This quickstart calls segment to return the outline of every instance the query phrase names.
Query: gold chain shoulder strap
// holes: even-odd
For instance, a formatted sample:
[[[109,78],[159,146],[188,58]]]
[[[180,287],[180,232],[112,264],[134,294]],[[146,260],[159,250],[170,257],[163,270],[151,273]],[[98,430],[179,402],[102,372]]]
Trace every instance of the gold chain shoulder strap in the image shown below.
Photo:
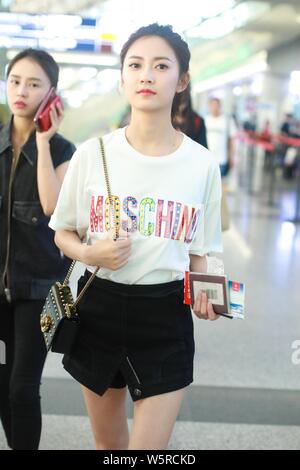
[[[109,200],[110,212],[111,210],[113,215],[114,229],[115,233],[114,236],[115,241],[119,236],[119,225],[120,221],[116,220],[116,216],[114,208],[113,200],[111,191],[107,165],[103,140],[101,137],[99,138],[101,153],[103,166],[105,179],[106,187],[108,195]]]
[[[109,180],[107,164],[105,156],[105,153],[103,140],[101,137],[99,138],[102,161],[104,172],[106,187],[108,195],[109,201],[109,205],[113,215],[115,235],[115,241],[119,236],[119,224],[116,220],[115,211],[113,205],[113,200],[111,192],[110,184]],[[85,292],[96,276],[100,268],[101,267],[97,267],[92,275],[88,280],[82,289],[75,301],[71,308],[74,308],[78,304]],[[68,271],[64,281],[62,285],[69,285],[69,279],[76,263],[76,260],[73,260]]]

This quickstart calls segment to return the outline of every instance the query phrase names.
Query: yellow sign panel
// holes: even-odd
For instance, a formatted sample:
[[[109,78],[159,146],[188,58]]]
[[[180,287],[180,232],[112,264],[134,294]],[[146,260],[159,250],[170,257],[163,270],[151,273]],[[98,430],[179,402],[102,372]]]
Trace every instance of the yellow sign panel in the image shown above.
[[[115,34],[111,33],[102,33],[100,36],[101,40],[106,41],[116,41],[117,37]]]

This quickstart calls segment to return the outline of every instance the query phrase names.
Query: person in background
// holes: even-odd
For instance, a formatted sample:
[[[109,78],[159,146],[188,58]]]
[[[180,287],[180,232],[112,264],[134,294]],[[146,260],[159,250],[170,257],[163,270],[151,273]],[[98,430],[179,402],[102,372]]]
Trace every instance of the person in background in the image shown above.
[[[237,132],[237,129],[233,118],[224,115],[221,110],[221,102],[219,98],[213,97],[209,99],[209,113],[206,118],[206,130],[208,147],[218,160],[222,177],[226,176],[234,163],[234,138]]]
[[[190,84],[183,92],[178,95],[178,103],[175,102],[176,108],[176,112],[173,111],[172,121],[175,128],[183,132],[192,139],[207,148],[208,148],[206,134],[206,128],[204,118],[195,112],[192,106],[191,89]]]
[[[272,139],[272,135],[271,124],[269,119],[266,119],[264,123],[263,127],[261,131],[258,135],[259,139],[267,143],[270,143]],[[267,170],[271,167],[272,162],[273,154],[270,150],[265,150],[264,159],[264,169]]]
[[[293,114],[289,113],[286,113],[285,118],[280,128],[280,130],[281,134],[290,137],[292,137],[294,133],[293,133],[295,121]]]
[[[297,147],[289,146],[291,145],[287,141],[282,143],[281,148],[281,156],[282,162],[283,178],[287,180],[293,179],[296,173],[299,150]],[[297,121],[294,116],[294,115],[290,113],[286,113],[284,121],[280,128],[281,135],[287,138],[295,138],[299,137],[297,130]]]
[[[74,145],[57,133],[58,129],[63,118],[63,111],[60,105],[51,107],[50,116],[52,125],[48,131],[36,132],[33,118],[40,104],[50,89],[57,86],[59,71],[58,65],[46,51],[33,49],[26,49],[17,54],[8,65],[6,89],[11,118],[0,130],[0,339],[6,346],[6,363],[0,365],[0,417],[9,447],[18,450],[38,450],[41,431],[41,412],[39,391],[42,372],[46,356],[46,349],[40,327],[40,316],[46,296],[51,286],[56,280],[64,278],[70,262],[61,253],[54,243],[54,232],[48,227],[49,219],[54,210],[62,182],[72,155],[75,149]]]
[[[260,139],[265,140],[263,141],[269,142],[271,141],[272,133],[270,120],[268,119],[266,119],[264,123],[263,127],[259,135]]]

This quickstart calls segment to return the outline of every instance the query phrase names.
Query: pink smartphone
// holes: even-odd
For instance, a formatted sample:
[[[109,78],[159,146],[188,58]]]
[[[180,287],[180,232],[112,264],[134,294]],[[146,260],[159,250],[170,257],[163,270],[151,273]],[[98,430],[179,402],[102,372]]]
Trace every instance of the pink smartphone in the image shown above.
[[[42,101],[33,119],[38,131],[43,132],[48,130],[51,126],[50,112],[50,108],[52,104],[57,105],[59,102],[62,108],[63,106],[61,99],[55,92],[55,88],[53,86],[46,95]]]

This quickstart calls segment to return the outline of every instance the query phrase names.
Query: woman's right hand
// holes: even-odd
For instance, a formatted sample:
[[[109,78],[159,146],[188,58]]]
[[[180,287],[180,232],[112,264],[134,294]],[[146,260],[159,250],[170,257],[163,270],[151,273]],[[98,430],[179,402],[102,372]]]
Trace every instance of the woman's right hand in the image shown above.
[[[89,245],[85,246],[84,255],[82,261],[86,264],[92,266],[98,266],[106,268],[114,271],[119,269],[127,264],[131,249],[131,242],[130,238],[121,238],[116,240],[116,241],[111,238],[106,238],[108,239],[99,240],[91,246]]]

